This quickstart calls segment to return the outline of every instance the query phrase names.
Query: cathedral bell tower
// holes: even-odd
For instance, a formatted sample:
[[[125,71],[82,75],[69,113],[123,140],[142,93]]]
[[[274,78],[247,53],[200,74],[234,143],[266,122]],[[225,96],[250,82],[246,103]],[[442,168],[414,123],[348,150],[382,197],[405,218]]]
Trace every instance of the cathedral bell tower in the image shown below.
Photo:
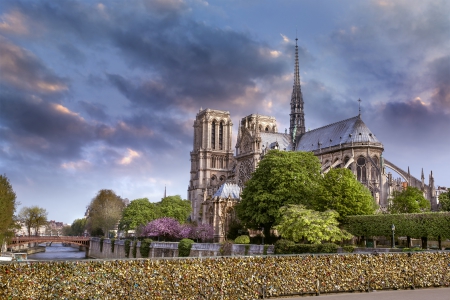
[[[188,188],[188,199],[191,203],[192,210],[191,217],[191,221],[201,221],[201,205],[205,198],[212,195],[228,178],[231,174],[233,158],[232,141],[232,124],[229,112],[209,109],[200,110],[193,125],[194,129],[193,150],[190,154],[191,158],[191,163],[190,180]]]
[[[295,60],[294,83],[293,88],[290,105],[291,106],[290,121],[290,125],[289,134],[294,142],[296,135],[305,133],[304,105],[301,89],[300,80],[299,70],[298,51],[298,47],[297,43],[298,39],[296,37],[295,56]]]

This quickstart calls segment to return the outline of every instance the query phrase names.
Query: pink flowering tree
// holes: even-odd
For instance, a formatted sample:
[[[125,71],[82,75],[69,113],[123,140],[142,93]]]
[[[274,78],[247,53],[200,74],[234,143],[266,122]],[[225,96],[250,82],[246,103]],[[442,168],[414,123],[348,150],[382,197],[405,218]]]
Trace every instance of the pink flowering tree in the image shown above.
[[[214,236],[214,230],[212,225],[208,224],[200,224],[195,227],[192,227],[191,232],[191,238],[197,240],[201,240],[202,242],[206,242],[212,240]]]
[[[172,218],[164,217],[152,221],[148,223],[145,227],[143,231],[142,236],[154,236],[161,237],[165,240],[166,239],[176,239],[180,237],[181,226],[178,221]]]

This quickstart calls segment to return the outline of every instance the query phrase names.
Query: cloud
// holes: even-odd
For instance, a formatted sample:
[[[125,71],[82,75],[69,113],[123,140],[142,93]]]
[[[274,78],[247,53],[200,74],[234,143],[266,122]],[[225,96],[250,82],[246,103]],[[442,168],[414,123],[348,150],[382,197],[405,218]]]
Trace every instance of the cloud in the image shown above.
[[[0,36],[0,68],[2,71],[0,74],[0,80],[19,89],[24,89],[35,92],[42,93],[52,93],[64,91],[68,89],[68,84],[66,80],[56,75],[44,65],[42,63],[34,54],[12,43],[5,38]]]

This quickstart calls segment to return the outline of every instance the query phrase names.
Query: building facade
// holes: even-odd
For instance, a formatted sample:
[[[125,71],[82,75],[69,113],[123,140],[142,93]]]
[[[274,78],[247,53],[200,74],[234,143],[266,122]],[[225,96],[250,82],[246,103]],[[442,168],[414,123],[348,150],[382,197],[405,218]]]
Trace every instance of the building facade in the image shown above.
[[[326,173],[332,168],[349,168],[359,181],[369,189],[381,210],[387,210],[390,197],[395,190],[401,190],[409,186],[416,187],[423,191],[425,198],[430,201],[432,209],[436,210],[438,206],[432,171],[427,184],[426,185],[423,169],[420,180],[411,175],[409,171],[405,171],[383,157],[384,146],[364,123],[360,113],[356,116],[309,131],[305,131],[304,104],[300,82],[298,55],[298,46],[295,45],[295,58],[294,81],[290,105],[291,110],[289,115],[290,123],[289,132],[279,133],[275,117],[251,114],[240,120],[234,156],[231,144],[232,122],[229,112],[209,109],[200,110],[194,122],[194,143],[191,155],[191,173],[187,196],[192,205],[191,220],[213,225],[215,229],[215,240],[223,240],[231,219],[235,216],[233,207],[240,199],[240,191],[266,153],[273,148],[283,151],[311,151],[320,160],[322,173]],[[395,179],[388,169],[392,170],[401,177]]]

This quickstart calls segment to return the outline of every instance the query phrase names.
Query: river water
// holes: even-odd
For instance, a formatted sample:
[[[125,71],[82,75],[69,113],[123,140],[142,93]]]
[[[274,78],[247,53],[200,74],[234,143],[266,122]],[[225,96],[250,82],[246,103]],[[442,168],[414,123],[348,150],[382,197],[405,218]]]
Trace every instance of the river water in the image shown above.
[[[79,251],[78,248],[68,247],[62,246],[62,244],[54,243],[49,247],[46,247],[46,252],[37,253],[28,255],[28,260],[78,260],[85,259],[85,251]]]

